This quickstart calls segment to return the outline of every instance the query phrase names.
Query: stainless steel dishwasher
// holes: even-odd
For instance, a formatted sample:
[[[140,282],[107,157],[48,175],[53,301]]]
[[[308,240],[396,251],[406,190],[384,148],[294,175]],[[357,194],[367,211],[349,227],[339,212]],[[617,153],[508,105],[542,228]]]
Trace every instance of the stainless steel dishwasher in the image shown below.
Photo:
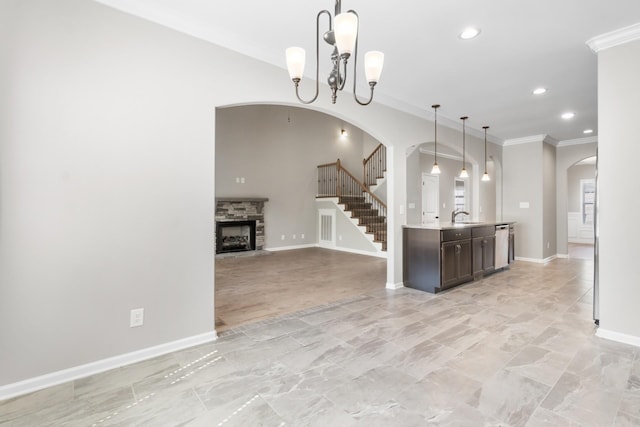
[[[499,269],[508,266],[509,235],[509,225],[497,225],[495,235],[495,269]]]

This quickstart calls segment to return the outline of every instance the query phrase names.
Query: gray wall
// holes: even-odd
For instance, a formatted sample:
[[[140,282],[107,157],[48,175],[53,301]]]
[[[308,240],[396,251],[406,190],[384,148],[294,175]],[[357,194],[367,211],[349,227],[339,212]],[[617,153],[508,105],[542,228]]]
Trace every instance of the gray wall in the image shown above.
[[[556,205],[556,148],[546,143],[543,146],[543,166],[542,170],[543,188],[543,242],[543,259],[557,255]]]
[[[557,229],[557,250],[558,254],[568,254],[568,226],[567,222],[568,206],[568,183],[567,172],[570,167],[579,161],[596,154],[597,143],[593,142],[584,144],[563,146],[558,147],[556,151],[556,187],[557,197],[556,201],[557,213],[556,219]]]
[[[568,212],[581,212],[581,180],[590,179],[595,179],[595,165],[574,165],[567,170],[568,198]]]
[[[621,223],[621,217],[627,219],[626,213],[640,211],[640,198],[628,196],[637,194],[636,181],[630,171],[636,170],[640,152],[638,140],[638,125],[640,90],[640,41],[633,41],[602,51],[598,54],[598,127],[599,131],[598,152],[599,209],[598,218],[600,249],[600,325],[599,334],[640,345],[640,311],[638,307],[640,296],[637,267],[638,261],[638,240],[640,233],[638,226]]]
[[[542,245],[543,237],[543,179],[541,173],[543,162],[543,141],[523,144],[503,146],[503,163],[504,197],[503,201],[504,219],[518,221],[515,227],[517,236],[515,252],[517,257],[536,259],[544,258]],[[520,208],[520,202],[529,202],[529,208]]]
[[[315,198],[317,191],[317,165],[335,162],[339,157],[342,165],[361,180],[362,170],[363,132],[353,126],[348,127],[349,135],[346,139],[339,136],[344,122],[331,116],[307,109],[280,106],[252,105],[216,109],[216,195],[236,197],[245,196],[268,197],[269,201],[265,205],[265,241],[266,249],[317,243],[317,208]],[[236,177],[245,177],[245,183],[236,183]]]
[[[421,224],[422,218],[422,197],[420,151],[418,147],[411,147],[406,158],[407,194],[407,224]]]

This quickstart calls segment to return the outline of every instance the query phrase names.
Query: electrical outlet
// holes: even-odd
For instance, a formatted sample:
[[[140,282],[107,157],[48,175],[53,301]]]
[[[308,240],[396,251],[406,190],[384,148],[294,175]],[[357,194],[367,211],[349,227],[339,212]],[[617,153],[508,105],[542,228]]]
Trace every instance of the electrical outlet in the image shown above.
[[[301,234],[301,239],[304,239],[305,237],[305,235],[303,234]]]
[[[238,177],[236,177],[235,180],[236,183],[240,183],[240,178]]]
[[[285,241],[283,240],[285,240],[285,235],[281,235],[281,240]]]
[[[245,177],[241,177],[240,179],[240,183],[244,184],[245,182]]]
[[[342,241],[342,235],[339,235],[339,241]]]
[[[547,247],[549,250],[550,246],[550,242],[547,242]]]
[[[132,309],[130,312],[130,328],[142,326],[144,322],[144,308],[139,308],[137,309]]]
[[[293,234],[292,237],[295,241],[296,238],[296,234]]]

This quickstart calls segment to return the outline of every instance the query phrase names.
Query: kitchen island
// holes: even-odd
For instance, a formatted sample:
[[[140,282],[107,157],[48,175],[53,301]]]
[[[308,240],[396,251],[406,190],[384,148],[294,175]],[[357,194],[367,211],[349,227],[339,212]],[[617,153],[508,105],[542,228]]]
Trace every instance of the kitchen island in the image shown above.
[[[422,290],[427,292],[436,293],[467,282],[479,279],[486,275],[505,268],[514,261],[514,246],[515,242],[514,221],[502,221],[500,222],[464,222],[460,223],[441,222],[425,225],[403,225],[403,280],[406,287]]]

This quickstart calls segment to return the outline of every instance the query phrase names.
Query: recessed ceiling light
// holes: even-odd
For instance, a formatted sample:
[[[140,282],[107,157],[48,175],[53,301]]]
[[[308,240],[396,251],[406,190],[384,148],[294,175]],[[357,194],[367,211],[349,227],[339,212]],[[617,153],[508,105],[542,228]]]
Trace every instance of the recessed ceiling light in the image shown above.
[[[565,113],[564,113],[560,116],[564,119],[567,120],[571,119],[575,117],[575,113],[571,112],[567,112]]]
[[[538,95],[546,93],[547,89],[543,87],[540,87],[533,90],[533,94]]]
[[[473,27],[469,27],[464,29],[460,35],[460,38],[467,40],[467,39],[471,39],[477,37],[480,33],[480,29]]]
[[[593,133],[593,130],[591,129],[587,129],[582,132],[585,134],[589,134]]]

